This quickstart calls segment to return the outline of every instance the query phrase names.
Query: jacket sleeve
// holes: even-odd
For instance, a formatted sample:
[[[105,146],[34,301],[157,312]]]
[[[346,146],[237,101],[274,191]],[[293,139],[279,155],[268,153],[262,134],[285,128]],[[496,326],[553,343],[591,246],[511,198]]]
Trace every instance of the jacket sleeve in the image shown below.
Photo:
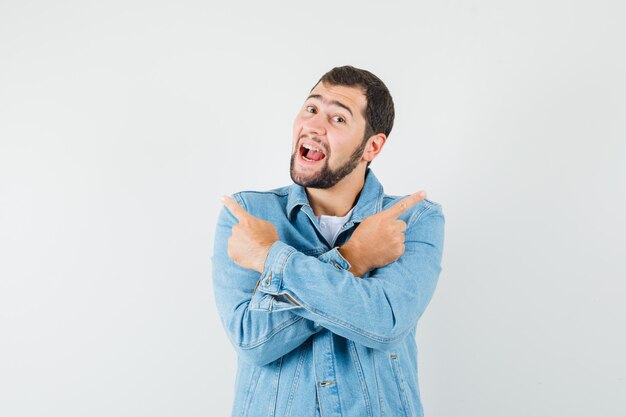
[[[280,240],[274,243],[267,257],[257,290],[265,294],[263,298],[272,297],[275,303],[285,306],[298,307],[291,310],[296,315],[308,319],[337,334],[374,349],[389,350],[412,330],[427,306],[434,292],[441,268],[444,232],[444,217],[439,205],[429,202],[422,202],[410,213],[405,233],[405,252],[399,259],[392,263],[372,271],[360,280],[348,271],[350,265],[335,248],[323,255],[324,260],[302,254]],[[306,275],[310,279],[301,279]]]
[[[263,294],[256,291],[260,276],[258,272],[243,268],[234,263],[228,256],[228,239],[237,220],[224,206],[220,212],[216,230],[212,260],[212,275],[214,294],[219,315],[227,334],[239,357],[253,365],[262,366],[275,360],[302,344],[312,335],[324,328],[309,320],[292,312],[298,306],[286,305],[279,305],[271,300],[262,298]],[[240,202],[237,193],[234,198]]]

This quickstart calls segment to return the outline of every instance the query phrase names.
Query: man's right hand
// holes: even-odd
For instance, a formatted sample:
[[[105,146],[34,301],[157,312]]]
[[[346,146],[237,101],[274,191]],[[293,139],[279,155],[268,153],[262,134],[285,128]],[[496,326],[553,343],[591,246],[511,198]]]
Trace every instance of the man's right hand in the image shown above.
[[[424,199],[427,195],[423,190],[404,198],[389,208],[364,219],[354,231],[349,241],[339,248],[339,252],[351,265],[350,271],[357,277],[361,277],[369,271],[389,264],[397,260],[405,252],[405,231],[407,226],[405,222],[396,218]]]

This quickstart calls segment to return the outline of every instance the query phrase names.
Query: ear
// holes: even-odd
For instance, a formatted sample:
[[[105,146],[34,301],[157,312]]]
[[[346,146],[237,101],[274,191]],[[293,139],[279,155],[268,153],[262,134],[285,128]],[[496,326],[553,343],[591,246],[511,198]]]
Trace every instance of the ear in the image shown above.
[[[383,147],[386,142],[386,135],[382,133],[378,133],[368,138],[367,144],[363,153],[363,160],[368,161],[373,161],[378,155],[381,151]]]

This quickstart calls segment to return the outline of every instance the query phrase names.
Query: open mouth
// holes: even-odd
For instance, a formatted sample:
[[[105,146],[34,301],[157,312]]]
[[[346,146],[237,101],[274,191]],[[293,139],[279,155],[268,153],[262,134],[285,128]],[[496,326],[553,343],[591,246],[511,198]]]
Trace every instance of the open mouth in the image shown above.
[[[312,145],[305,143],[300,145],[299,153],[301,157],[304,161],[315,163],[320,161],[326,157],[325,153],[320,149]]]

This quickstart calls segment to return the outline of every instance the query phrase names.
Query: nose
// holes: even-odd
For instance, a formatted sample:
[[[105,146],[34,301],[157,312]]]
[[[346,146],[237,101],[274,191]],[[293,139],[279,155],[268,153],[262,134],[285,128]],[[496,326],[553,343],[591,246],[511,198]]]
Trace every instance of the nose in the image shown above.
[[[326,133],[325,121],[322,114],[321,116],[319,113],[313,115],[309,118],[305,120],[302,126],[304,132],[307,133],[318,136],[325,135]]]

